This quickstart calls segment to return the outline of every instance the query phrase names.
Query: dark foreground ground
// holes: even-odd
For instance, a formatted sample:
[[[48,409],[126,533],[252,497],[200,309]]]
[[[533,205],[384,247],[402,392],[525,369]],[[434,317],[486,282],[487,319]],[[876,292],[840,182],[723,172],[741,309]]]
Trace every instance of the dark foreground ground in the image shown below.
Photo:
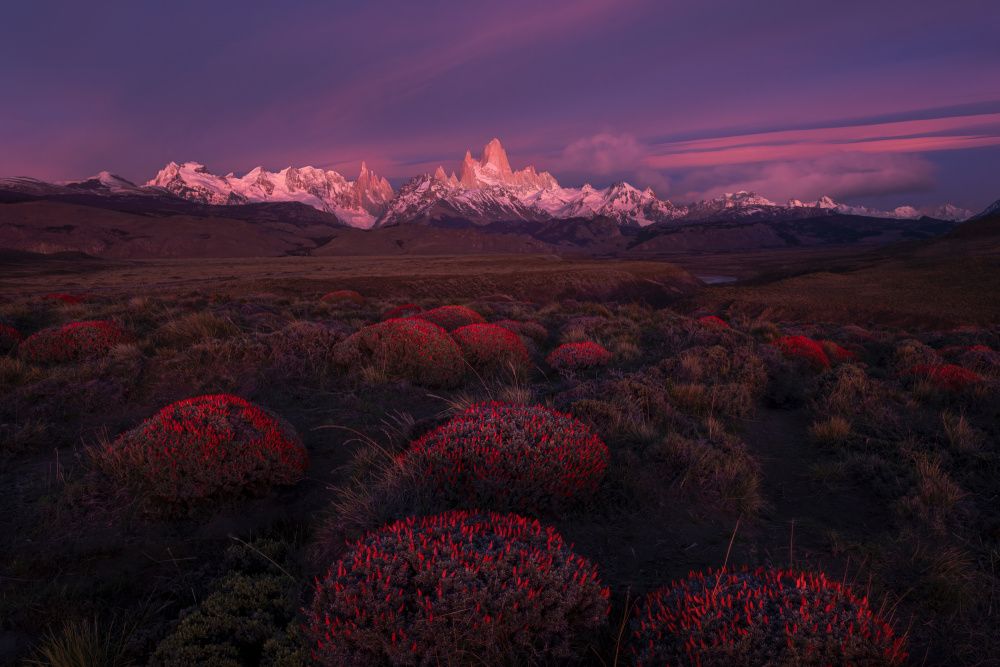
[[[1000,366],[995,355],[954,361],[972,366],[982,380],[960,393],[909,380],[899,373],[912,365],[940,362],[939,349],[977,345],[1000,351],[993,273],[988,261],[970,281],[939,259],[922,266],[912,253],[833,265],[828,272],[736,287],[699,288],[686,272],[653,263],[570,262],[554,257],[419,259],[319,258],[95,264],[83,257],[3,264],[0,291],[14,296],[0,306],[0,321],[26,335],[45,327],[89,319],[118,320],[138,338],[101,359],[53,365],[27,363],[13,350],[0,358],[0,517],[0,664],[14,664],[90,623],[127,663],[146,664],[163,641],[176,641],[177,620],[208,599],[236,558],[231,548],[266,537],[287,544],[284,563],[296,582],[291,611],[309,603],[311,577],[326,570],[318,545],[337,513],[333,509],[375,443],[391,450],[473,401],[495,399],[547,405],[589,423],[612,450],[608,475],[596,500],[549,520],[580,554],[594,561],[613,598],[609,629],[594,636],[576,665],[615,664],[618,625],[635,598],[692,571],[727,566],[794,566],[854,585],[905,636],[913,664],[999,665],[1000,627]],[[124,489],[114,489],[90,463],[85,451],[135,426],[172,401],[210,393],[234,393],[275,411],[299,431],[312,459],[306,480],[279,491],[178,517],[162,517]],[[463,302],[491,321],[504,318],[539,322],[549,330],[526,376],[470,376],[456,389],[428,388],[393,380],[375,368],[340,369],[331,363],[333,345],[406,301],[425,306]],[[861,360],[822,371],[785,359],[768,342],[783,334],[802,334],[854,349]],[[560,375],[544,359],[559,343],[583,339],[601,344],[614,354],[607,368]],[[332,289],[355,289],[368,298],[364,306],[320,301]],[[89,293],[85,302],[73,306],[35,292]],[[710,328],[687,316],[710,313],[725,317],[730,329]],[[713,259],[689,271],[727,275]],[[690,443],[707,444],[712,456],[691,456]],[[778,267],[793,275],[808,257]],[[785,261],[770,255],[747,266]]]

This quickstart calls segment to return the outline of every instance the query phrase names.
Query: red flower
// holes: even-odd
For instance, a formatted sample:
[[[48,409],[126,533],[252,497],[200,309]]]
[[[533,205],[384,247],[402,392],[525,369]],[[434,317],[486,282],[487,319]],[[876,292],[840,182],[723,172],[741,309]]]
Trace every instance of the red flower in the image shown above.
[[[392,308],[383,315],[383,321],[391,319],[406,319],[414,316],[420,313],[422,309],[420,306],[412,304],[406,304]]]
[[[899,375],[925,378],[937,387],[961,392],[970,385],[982,380],[977,374],[962,367],[948,364],[939,365],[921,365],[910,367]]]
[[[415,317],[435,324],[450,332],[463,326],[471,324],[485,324],[485,319],[478,313],[462,306],[452,305],[437,308],[419,313]]]
[[[799,665],[868,664],[890,665],[902,664],[907,656],[903,649],[904,638],[894,636],[893,629],[872,611],[867,600],[855,597],[848,588],[810,573],[761,567],[753,571],[709,570],[708,575],[692,572],[686,580],[673,583],[647,596],[631,624],[633,661],[637,665],[666,665],[793,664]]]
[[[449,512],[435,516],[402,520],[367,534],[333,565],[323,579],[318,579],[311,608],[303,610],[307,617],[306,632],[313,642],[313,658],[325,665],[418,665],[473,664],[468,655],[476,655],[477,664],[508,664],[515,655],[543,655],[559,658],[572,658],[580,645],[572,640],[603,625],[608,609],[609,589],[602,587],[593,564],[573,553],[554,529],[515,515]]]
[[[259,493],[275,485],[289,485],[300,479],[308,466],[308,455],[294,429],[287,422],[242,398],[225,394],[201,396],[172,403],[134,429],[122,434],[113,445],[140,461],[141,470],[154,496],[172,503],[191,503],[211,497],[234,496],[244,492]]]
[[[526,368],[530,362],[529,352],[517,334],[505,328],[489,324],[473,324],[458,328],[452,334],[470,365],[476,368],[494,369],[505,368],[511,365],[520,368]]]
[[[389,320],[364,328],[340,343],[334,349],[335,364],[351,369],[362,363],[369,363],[385,369],[389,376],[431,386],[454,386],[462,379],[465,369],[462,353],[455,341],[439,326],[416,318]]]
[[[11,327],[1,324],[0,325],[0,353],[4,353],[8,351],[23,340],[23,338],[19,332]]]
[[[578,419],[538,406],[530,407],[494,402],[473,406],[442,426],[414,442],[401,457],[418,471],[418,479],[437,497],[453,507],[468,508],[483,508],[537,515],[553,509],[565,508],[596,493],[608,461],[608,447]]]
[[[785,336],[772,342],[787,358],[807,360],[815,370],[825,370],[830,368],[830,362],[822,348],[818,343],[804,336]]]
[[[548,364],[558,370],[573,370],[589,368],[604,365],[610,360],[612,354],[602,347],[592,342],[575,342],[562,345],[552,352],[547,359]]]
[[[701,317],[697,321],[702,324],[709,326],[715,326],[725,328],[730,328],[728,324],[723,320],[715,316],[710,315]]]
[[[43,298],[57,299],[69,305],[76,305],[88,299],[88,295],[54,294],[47,294],[43,295]]]

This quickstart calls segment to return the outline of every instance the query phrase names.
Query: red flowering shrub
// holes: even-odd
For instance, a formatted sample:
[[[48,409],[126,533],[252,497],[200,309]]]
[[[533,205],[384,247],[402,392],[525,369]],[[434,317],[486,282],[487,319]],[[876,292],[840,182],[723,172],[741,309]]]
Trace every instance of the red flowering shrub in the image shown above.
[[[509,367],[524,368],[530,364],[529,353],[525,345],[517,334],[505,328],[489,324],[473,324],[458,328],[451,334],[461,349],[466,361],[475,368],[496,369]]]
[[[904,638],[893,637],[893,629],[870,609],[867,598],[858,600],[847,588],[820,575],[760,567],[753,572],[721,570],[707,575],[691,572],[689,578],[648,595],[632,623],[634,665],[639,666],[679,665],[727,667],[731,665],[902,665],[907,656],[903,649]]]
[[[412,304],[406,304],[392,308],[383,315],[383,321],[391,319],[406,319],[414,316],[422,312],[422,308],[420,306]]]
[[[609,589],[602,587],[593,564],[572,552],[554,529],[515,515],[456,512],[402,520],[370,533],[353,545],[317,584],[305,631],[313,642],[313,657],[325,665],[347,666],[388,665],[508,665],[517,656],[541,654],[558,658],[572,658],[585,643],[576,639],[602,625],[608,612]]]
[[[558,370],[573,370],[590,368],[606,364],[611,359],[611,353],[599,345],[591,342],[572,342],[560,346],[550,354],[547,360],[548,364]]]
[[[133,337],[116,323],[107,321],[84,321],[42,330],[28,337],[19,347],[19,355],[29,361],[38,362],[59,362],[104,355],[115,345],[133,342]]]
[[[0,325],[0,353],[5,353],[13,348],[17,344],[21,342],[23,338],[19,332],[11,327],[1,324]]]
[[[718,317],[712,315],[700,317],[697,321],[703,325],[724,327],[725,328],[729,328],[729,325],[725,321]]]
[[[507,329],[519,335],[528,337],[537,342],[544,342],[548,335],[547,329],[534,321],[522,322],[508,319],[504,319],[493,324]]]
[[[321,300],[324,302],[337,304],[350,303],[360,306],[364,305],[365,301],[365,297],[353,290],[341,290],[329,293],[323,296]]]
[[[462,306],[452,305],[433,309],[419,313],[415,317],[435,324],[450,332],[470,324],[485,324],[485,319],[478,313]]]
[[[127,460],[137,461],[145,482],[154,497],[173,503],[190,504],[207,498],[236,496],[243,492],[260,493],[273,486],[292,484],[301,478],[308,466],[308,455],[293,427],[272,413],[241,398],[225,394],[201,396],[173,403],[135,428],[120,435],[113,446]]]
[[[76,305],[83,302],[88,298],[87,295],[54,294],[47,294],[43,295],[43,298],[56,299],[68,305]]]
[[[815,370],[825,370],[830,368],[830,362],[823,349],[818,343],[804,336],[785,336],[772,342],[788,359],[802,359],[808,362]]]
[[[900,375],[926,379],[939,388],[944,389],[949,389],[960,392],[970,385],[982,380],[977,374],[962,367],[948,364],[938,365],[919,365],[911,367],[901,372]]]
[[[494,402],[470,407],[443,426],[416,440],[402,456],[428,490],[452,507],[493,509],[499,511],[516,511],[534,515],[554,509],[566,508],[578,500],[592,497],[603,477],[608,460],[608,447],[588,427],[573,417],[555,412],[541,406],[530,407]]]
[[[855,363],[860,362],[861,358],[856,352],[845,348],[831,341],[821,341],[820,346],[831,365],[836,366],[845,363]]]
[[[465,366],[461,350],[453,339],[440,326],[415,318],[389,320],[364,328],[337,345],[334,349],[334,362],[343,367],[354,367],[363,363],[372,363],[385,370],[390,377],[403,379],[419,384],[434,386],[452,386],[458,384],[464,374]]]
[[[950,362],[959,365],[976,372],[990,374],[1000,369],[1000,355],[989,347],[984,345],[975,345],[971,346],[951,346],[938,351],[937,354]]]

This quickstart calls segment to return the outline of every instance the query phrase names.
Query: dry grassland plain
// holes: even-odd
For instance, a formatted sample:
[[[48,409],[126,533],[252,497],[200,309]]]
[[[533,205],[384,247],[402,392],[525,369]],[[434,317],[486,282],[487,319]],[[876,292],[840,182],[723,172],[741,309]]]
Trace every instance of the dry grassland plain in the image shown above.
[[[504,597],[467,598],[436,588],[456,573],[434,574],[435,602],[464,612],[434,617],[436,626],[402,626],[431,664],[632,665],[643,650],[683,651],[696,625],[650,637],[636,614],[665,585],[719,568],[805,571],[850,589],[917,665],[996,665],[1000,633],[1000,331],[991,298],[995,266],[958,245],[955,257],[922,257],[917,254],[831,258],[828,272],[801,274],[810,257],[768,256],[766,271],[788,271],[776,282],[705,288],[685,270],[666,263],[572,260],[552,256],[295,258],[106,262],[77,257],[11,258],[0,271],[0,400],[0,580],[0,664],[57,664],[75,650],[107,665],[314,665],[315,619],[363,624],[383,613],[426,608],[365,598],[370,607],[340,606],[315,588],[360,539],[387,545],[396,532],[376,532],[400,519],[473,508],[517,510],[558,532],[564,542],[526,537],[517,549],[570,549],[593,584],[574,597],[546,597],[564,620],[535,614],[527,592],[519,608],[528,631],[490,633],[469,610]],[[827,635],[805,625],[761,624],[763,612],[737,648],[712,648],[726,628],[705,623],[700,664],[757,664],[770,646],[791,647],[775,664],[798,664],[852,650],[852,664],[886,664],[885,639],[856,643],[833,617]],[[202,404],[215,411],[176,450],[203,456],[226,445],[203,426],[227,418],[237,438],[264,428],[278,454],[255,454],[252,479],[227,466],[220,473],[172,477],[152,451],[154,419],[193,424]],[[470,407],[492,401],[532,407],[533,422],[511,407],[505,429],[553,423],[559,453],[528,468],[516,452],[483,462],[476,429],[495,428],[495,413]],[[336,642],[320,651],[330,665],[348,655],[362,664],[384,664],[395,654],[391,637],[368,625],[370,643]],[[567,590],[579,575],[538,569],[538,590]],[[496,348],[519,364],[491,363],[489,331],[480,322],[496,324]],[[408,304],[406,321],[383,326],[386,312]],[[607,351],[597,355],[553,354],[563,345]],[[691,273],[726,268],[688,259]],[[396,552],[368,551],[386,569]],[[418,581],[399,588],[417,600]],[[179,404],[206,395],[235,396]]]

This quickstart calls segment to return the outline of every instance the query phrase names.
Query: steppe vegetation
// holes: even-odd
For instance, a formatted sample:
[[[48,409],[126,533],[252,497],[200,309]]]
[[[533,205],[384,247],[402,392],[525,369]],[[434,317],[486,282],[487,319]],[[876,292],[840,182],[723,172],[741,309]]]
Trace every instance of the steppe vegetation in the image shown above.
[[[174,294],[91,294],[81,300],[22,295],[0,303],[0,511],[0,655],[8,664],[75,665],[602,665],[997,664],[1000,637],[1000,328],[915,329],[736,316],[723,310],[686,314],[633,302],[554,300],[542,305],[501,294],[478,298],[454,285],[449,296],[337,290],[334,282],[314,292],[245,294],[180,288]]]

